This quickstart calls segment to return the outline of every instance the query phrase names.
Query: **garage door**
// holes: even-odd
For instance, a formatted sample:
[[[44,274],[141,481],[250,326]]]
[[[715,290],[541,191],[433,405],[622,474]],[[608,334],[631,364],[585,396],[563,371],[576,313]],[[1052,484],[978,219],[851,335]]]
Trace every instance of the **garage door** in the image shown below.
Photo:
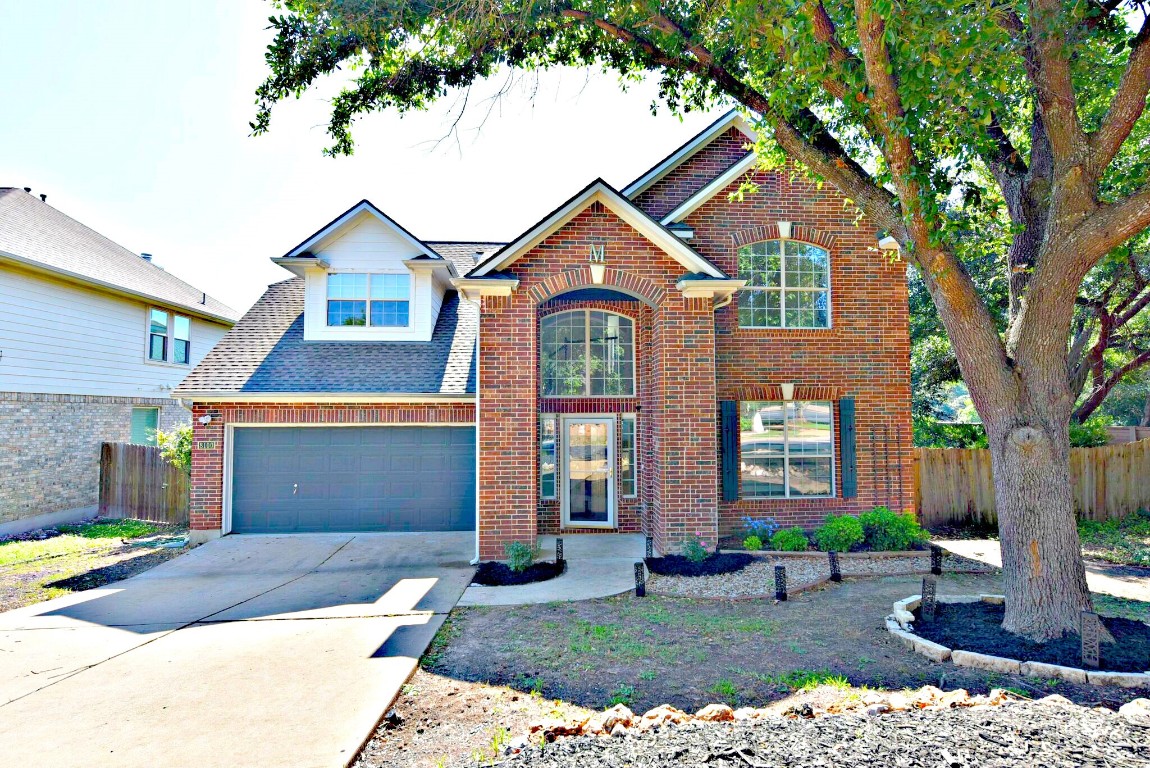
[[[475,530],[475,433],[472,427],[411,427],[236,427],[233,433],[232,532],[264,533],[370,531],[436,531]]]

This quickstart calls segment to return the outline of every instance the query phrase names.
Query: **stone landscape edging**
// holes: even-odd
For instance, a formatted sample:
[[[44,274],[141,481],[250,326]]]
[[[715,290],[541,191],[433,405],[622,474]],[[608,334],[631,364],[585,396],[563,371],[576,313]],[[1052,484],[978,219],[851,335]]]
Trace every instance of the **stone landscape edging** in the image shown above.
[[[1001,673],[1011,673],[1031,677],[1059,679],[1079,684],[1110,685],[1131,688],[1150,688],[1150,671],[1139,673],[1092,670],[1032,661],[1023,661],[958,649],[952,649],[924,638],[910,631],[911,622],[898,620],[899,613],[910,613],[921,605],[921,595],[913,595],[893,603],[893,613],[886,618],[886,629],[909,649],[936,662],[949,661],[957,665]],[[1004,604],[1005,596],[996,594],[936,596],[939,603],[966,603],[985,602],[991,604]]]

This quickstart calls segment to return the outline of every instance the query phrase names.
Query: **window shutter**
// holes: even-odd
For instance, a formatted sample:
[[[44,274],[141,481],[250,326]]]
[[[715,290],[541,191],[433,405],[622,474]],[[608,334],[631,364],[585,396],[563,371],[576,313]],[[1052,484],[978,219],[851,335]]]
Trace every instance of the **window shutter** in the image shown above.
[[[853,498],[857,496],[857,454],[855,404],[854,398],[842,398],[839,402],[840,448],[841,452],[842,494],[844,498]]]
[[[721,415],[721,461],[722,483],[722,497],[724,501],[737,501],[739,493],[739,469],[738,464],[739,442],[739,426],[738,405],[737,401],[720,401]]]

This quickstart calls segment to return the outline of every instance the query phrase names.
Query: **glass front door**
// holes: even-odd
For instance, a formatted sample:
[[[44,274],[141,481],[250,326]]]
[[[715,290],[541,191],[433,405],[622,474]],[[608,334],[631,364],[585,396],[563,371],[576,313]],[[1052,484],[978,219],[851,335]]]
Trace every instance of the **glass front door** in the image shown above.
[[[614,418],[575,418],[564,419],[563,451],[564,455],[564,526],[569,527],[615,527],[615,508],[614,471],[615,461]]]

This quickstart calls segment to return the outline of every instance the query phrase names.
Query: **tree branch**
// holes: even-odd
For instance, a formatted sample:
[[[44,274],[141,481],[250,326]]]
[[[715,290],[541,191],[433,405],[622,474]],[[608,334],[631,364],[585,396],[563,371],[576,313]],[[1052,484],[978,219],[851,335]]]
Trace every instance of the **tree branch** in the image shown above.
[[[1086,161],[1088,141],[1080,122],[1077,103],[1066,46],[1065,31],[1060,23],[1065,5],[1059,0],[1029,0],[1030,32],[1029,47],[1033,56],[1033,76],[1042,116],[1058,164],[1075,164]]]
[[[1064,252],[1076,254],[1077,258],[1087,270],[1111,250],[1124,244],[1131,238],[1150,227],[1150,185],[1122,200],[1099,206],[1092,214],[1071,230],[1059,249]]]
[[[1144,18],[1140,31],[1130,42],[1130,52],[1124,72],[1100,127],[1089,137],[1092,156],[1092,173],[1096,178],[1100,177],[1118,152],[1146,108],[1147,96],[1150,91],[1150,15]]]

